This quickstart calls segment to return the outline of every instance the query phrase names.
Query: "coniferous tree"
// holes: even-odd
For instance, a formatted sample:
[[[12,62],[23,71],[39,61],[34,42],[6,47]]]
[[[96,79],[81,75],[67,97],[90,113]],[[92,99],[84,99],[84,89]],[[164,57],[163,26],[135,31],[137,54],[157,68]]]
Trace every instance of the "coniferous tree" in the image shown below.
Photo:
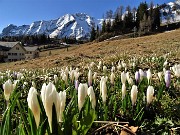
[[[111,20],[109,19],[106,24],[105,30],[106,32],[110,32],[112,28],[111,27]]]
[[[102,34],[106,32],[106,22],[107,21],[103,20],[102,27],[102,31],[101,32]]]
[[[125,31],[129,31],[134,27],[133,18],[133,14],[132,14],[130,6],[127,6],[126,10],[126,14],[124,20],[124,27]]]
[[[147,11],[148,7],[148,6],[146,2],[144,3],[140,3],[140,5],[138,7],[136,17],[136,25],[138,29],[139,27],[140,21],[142,21],[145,13],[146,16],[148,16],[148,9]]]
[[[113,12],[114,11],[110,10],[106,12],[106,19],[112,19],[113,17]]]
[[[96,32],[94,27],[92,27],[90,40],[91,41],[95,40],[96,36]]]
[[[99,27],[97,24],[96,31],[96,37],[97,39],[100,35],[100,32]]]
[[[153,17],[152,28],[153,30],[157,30],[160,26],[160,22],[161,24],[160,19],[160,10],[158,5],[155,9],[154,7],[153,13]]]

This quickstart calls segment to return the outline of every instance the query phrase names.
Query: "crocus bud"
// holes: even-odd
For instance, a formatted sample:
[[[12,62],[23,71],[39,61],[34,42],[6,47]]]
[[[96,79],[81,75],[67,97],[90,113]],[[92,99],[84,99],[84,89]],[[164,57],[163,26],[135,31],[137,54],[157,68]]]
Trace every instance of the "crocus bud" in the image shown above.
[[[115,66],[112,66],[111,71],[111,72],[115,72]]]
[[[8,80],[3,84],[4,94],[6,101],[9,101],[10,94],[12,93],[13,89],[13,85],[10,79]]]
[[[84,104],[86,96],[87,96],[87,91],[88,87],[87,84],[84,84],[80,83],[78,89],[78,104],[79,112],[81,110]]]
[[[90,101],[92,105],[92,108],[95,109],[96,105],[96,100],[94,91],[92,86],[91,85],[88,89],[88,96],[90,97]]]
[[[92,63],[91,61],[90,66],[92,69],[95,65],[95,63],[93,62]]]
[[[102,67],[102,63],[103,65],[102,61],[99,61],[99,66]]]
[[[170,87],[171,77],[171,73],[168,69],[165,74],[165,79],[166,87],[169,88]]]
[[[139,69],[140,79],[140,80],[144,79],[142,78],[146,76],[144,71],[141,69]]]
[[[69,75],[72,83],[73,81],[74,83],[74,79],[75,75],[74,77],[75,70],[71,70],[70,72],[69,70]]]
[[[67,66],[65,69],[65,73],[67,77],[68,76],[69,70]]]
[[[137,71],[136,70],[135,77],[136,83],[138,84],[140,80],[140,73]]]
[[[103,80],[101,84],[102,90],[102,99],[103,103],[106,103],[107,93],[107,91],[106,80]]]
[[[123,71],[121,74],[121,80],[122,84],[125,84],[126,82],[126,78],[127,80],[126,75],[127,74]]]
[[[136,102],[137,98],[137,92],[138,94],[137,86],[135,85],[133,85],[131,91],[131,96],[132,106],[134,106]]]
[[[158,77],[161,82],[162,80],[162,72],[158,72]]]
[[[174,73],[174,74],[176,77],[180,77],[180,64],[177,65],[177,64],[173,66],[172,69]]]
[[[103,72],[106,73],[107,71],[107,67],[105,66],[103,66]]]
[[[126,94],[126,85],[124,84],[122,84],[122,99],[124,99]]]
[[[15,89],[17,84],[19,81],[20,80],[14,80],[13,87],[13,91]]]
[[[65,72],[64,74],[63,72],[62,77],[62,79],[65,83],[67,87],[68,84],[68,77]]]
[[[57,114],[58,114],[58,110],[57,99],[57,94],[58,94],[54,85],[54,83],[53,85],[50,81],[49,84],[45,87],[47,88],[43,88],[46,86],[43,84],[44,85],[42,89],[43,90],[45,91],[41,93],[42,97],[42,102],[44,99],[44,104],[43,102],[45,110],[45,111],[48,118],[49,126],[50,126],[50,130],[52,133],[52,112],[53,102],[55,105]]]
[[[108,77],[103,77],[105,76],[101,77],[100,84],[100,94],[102,94],[102,82],[105,82],[103,81],[107,82]]]
[[[93,71],[89,70],[88,75],[88,85],[91,86],[92,86],[92,77],[93,79],[92,75],[92,72]]]
[[[110,78],[111,84],[114,85],[115,74],[112,72]]]
[[[28,94],[27,101],[28,102],[28,106],[31,110],[34,116],[37,128],[39,126],[40,118],[40,108],[39,103],[37,97],[37,90],[33,87],[31,87]]]
[[[75,89],[78,90],[79,85],[79,81],[77,80],[75,80]]]
[[[28,87],[28,82],[24,82],[23,84],[23,88],[24,90],[27,85]]]
[[[94,72],[93,79],[95,84],[97,77],[97,72]]]
[[[46,84],[45,82],[42,86],[41,91],[41,97],[43,105],[44,105],[45,99],[46,86]]]
[[[132,78],[129,78],[128,80],[128,84],[131,85],[135,84],[134,83]]]
[[[57,75],[54,75],[54,82],[57,83],[58,79]]]
[[[59,94],[59,122],[63,121],[62,120],[63,113],[65,109],[66,99],[66,91],[62,91],[64,92],[60,91]]]
[[[150,81],[152,77],[152,74],[149,68],[147,72],[146,71],[147,74],[148,84],[150,84]]]
[[[167,58],[163,65],[165,67],[166,67],[168,63]]]
[[[34,81],[32,81],[32,87],[36,88],[36,85]]]
[[[148,86],[147,91],[147,96],[146,94],[147,98],[147,104],[150,104],[153,100],[154,90],[153,86]]]
[[[78,79],[80,75],[80,72],[78,72],[75,70],[74,74],[75,80],[79,80]]]
[[[117,66],[117,70],[121,70],[122,67],[121,64],[118,64]]]
[[[130,73],[128,72],[127,71],[126,75],[127,81],[130,77]]]

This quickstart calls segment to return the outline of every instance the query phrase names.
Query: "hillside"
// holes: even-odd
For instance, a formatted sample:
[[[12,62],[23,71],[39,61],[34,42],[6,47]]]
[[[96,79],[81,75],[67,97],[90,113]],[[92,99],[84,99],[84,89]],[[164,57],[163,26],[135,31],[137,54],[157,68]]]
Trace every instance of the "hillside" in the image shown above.
[[[180,29],[176,30],[162,33],[155,35],[148,36],[136,38],[125,39],[110,41],[106,41],[98,43],[89,43],[81,45],[77,45],[68,48],[68,52],[66,49],[51,50],[51,56],[48,56],[49,52],[50,51],[42,52],[40,54],[40,58],[32,60],[26,61],[21,61],[9,63],[1,63],[0,66],[0,70],[12,69],[17,70],[21,68],[35,68],[33,69],[40,68],[46,68],[60,66],[68,64],[68,65],[72,65],[72,66],[81,62],[88,61],[95,61],[99,59],[119,59],[123,57],[129,57],[131,58],[135,56],[147,56],[163,55],[168,53],[171,52],[172,59],[176,61],[180,62]]]

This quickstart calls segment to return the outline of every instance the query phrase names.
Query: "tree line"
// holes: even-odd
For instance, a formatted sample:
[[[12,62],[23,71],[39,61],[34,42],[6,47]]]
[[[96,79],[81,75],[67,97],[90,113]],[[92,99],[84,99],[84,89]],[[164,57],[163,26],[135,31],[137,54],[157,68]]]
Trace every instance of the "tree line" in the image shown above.
[[[18,41],[25,45],[31,45],[38,44],[36,45],[42,44],[46,44],[51,42],[51,38],[50,40],[49,36],[47,36],[44,34],[40,35],[34,35],[20,36],[8,36],[2,37],[1,36],[0,41],[10,42],[14,42]]]
[[[112,10],[108,10],[104,16],[103,14],[103,18],[102,27],[100,30],[99,26],[93,27],[92,28],[91,34],[90,41],[97,39],[100,41],[107,38],[118,35],[123,34],[135,32],[139,34],[140,35],[142,35],[152,31],[157,31],[160,26],[160,8],[158,5],[154,6],[155,5],[151,2],[149,5],[145,2],[141,2],[137,9],[135,7],[131,9],[130,5],[126,7],[124,12],[124,8],[123,6],[119,6],[115,11],[114,14]]]

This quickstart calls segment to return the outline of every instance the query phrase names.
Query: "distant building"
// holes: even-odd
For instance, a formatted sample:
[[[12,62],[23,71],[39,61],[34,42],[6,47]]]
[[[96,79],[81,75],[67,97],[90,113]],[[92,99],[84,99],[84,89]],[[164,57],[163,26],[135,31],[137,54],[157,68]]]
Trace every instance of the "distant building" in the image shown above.
[[[37,46],[33,46],[35,47],[24,47],[26,50],[25,59],[33,59],[39,57],[39,51]]]
[[[0,61],[3,62],[8,62],[21,60],[28,59],[32,59],[34,58],[39,57],[39,52],[37,47],[26,47],[22,46],[20,42],[0,42]]]

